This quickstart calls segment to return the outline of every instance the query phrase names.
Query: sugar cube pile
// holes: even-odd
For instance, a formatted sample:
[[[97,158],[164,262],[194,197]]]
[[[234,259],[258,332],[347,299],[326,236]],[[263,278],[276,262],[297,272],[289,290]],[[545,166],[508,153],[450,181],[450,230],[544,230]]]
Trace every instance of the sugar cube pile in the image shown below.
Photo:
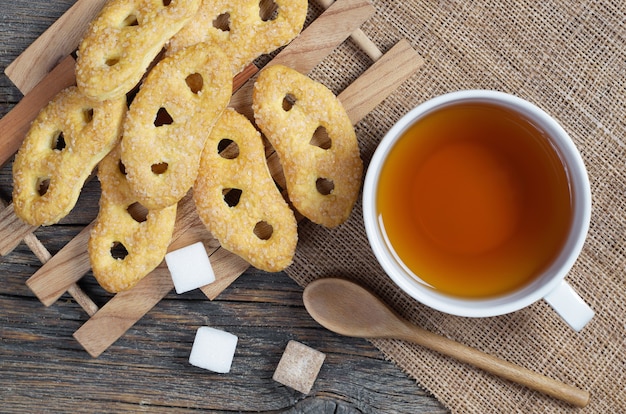
[[[178,294],[184,293],[209,284],[215,281],[215,276],[205,248],[202,242],[198,242],[165,254],[165,260],[172,277],[175,289]]]
[[[272,379],[278,382],[304,394],[309,394],[325,359],[325,354],[296,341],[290,340],[281,358]]]
[[[191,365],[218,373],[227,373],[230,371],[238,340],[237,336],[221,330],[209,327],[201,327],[197,330],[189,359]]]

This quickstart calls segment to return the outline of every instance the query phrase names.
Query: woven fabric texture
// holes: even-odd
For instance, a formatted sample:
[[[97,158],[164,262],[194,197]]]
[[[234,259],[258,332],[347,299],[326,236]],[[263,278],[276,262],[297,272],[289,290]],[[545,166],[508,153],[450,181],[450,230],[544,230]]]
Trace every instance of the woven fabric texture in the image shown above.
[[[366,167],[380,139],[396,120],[418,104],[443,93],[465,89],[491,89],[511,93],[533,102],[557,119],[576,143],[588,168],[593,200],[591,227],[583,252],[566,279],[597,314],[580,333],[573,332],[543,300],[515,313],[492,318],[472,319],[445,315],[415,302],[389,281],[371,252],[364,229],[360,201],[348,222],[332,231],[305,221],[300,228],[300,239],[294,264],[287,273],[302,286],[319,277],[337,276],[355,280],[375,291],[401,314],[422,327],[537,372],[590,391],[591,403],[582,410],[434,353],[400,341],[377,340],[373,343],[389,358],[430,391],[454,413],[512,413],[516,412],[567,413],[612,413],[626,412],[626,185],[626,9],[620,1],[475,1],[467,0],[395,1],[373,0],[377,14],[361,28],[384,52],[401,39],[406,38],[427,63],[355,127]],[[371,64],[370,60],[349,40],[313,71],[312,76],[338,93]]]

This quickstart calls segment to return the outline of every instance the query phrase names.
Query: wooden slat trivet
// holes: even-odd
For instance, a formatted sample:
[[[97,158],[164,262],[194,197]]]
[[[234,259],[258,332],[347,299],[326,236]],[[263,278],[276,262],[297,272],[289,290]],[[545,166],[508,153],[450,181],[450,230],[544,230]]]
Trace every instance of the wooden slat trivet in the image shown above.
[[[79,0],[58,19],[37,39],[4,70],[6,74],[24,95],[28,93],[63,59],[75,50],[89,23],[97,14],[107,0]]]
[[[142,305],[131,312],[126,312],[127,317],[120,321],[118,307],[121,299],[116,299],[120,293],[112,299],[87,323],[75,333],[75,337],[91,355],[98,356],[172,289],[164,288],[172,282],[162,280],[163,275],[162,268],[157,268],[154,277],[146,277],[147,281],[139,286],[138,290],[133,294],[134,288],[122,294],[123,300],[137,300],[135,295],[141,296]],[[321,60],[330,53],[341,43],[361,24],[370,17],[374,11],[367,1],[353,0],[341,0],[308,27],[302,34],[281,52],[281,56],[299,56],[298,49],[305,47],[309,52],[314,53]],[[74,284],[89,270],[88,259],[85,249],[88,231],[81,233],[27,281],[28,285],[46,306],[53,303],[63,294],[64,286]],[[218,280],[202,290],[208,298],[213,299],[248,268],[249,264],[242,259],[222,249],[217,245],[211,255],[211,262]],[[316,49],[311,49],[312,34],[317,36],[321,33],[332,34],[331,39],[323,43]],[[310,59],[298,59],[300,70],[310,71],[317,63]],[[184,200],[179,207],[180,212],[193,205],[192,200]],[[195,224],[203,229],[205,235],[208,233],[198,218]],[[78,257],[73,266],[67,266],[62,273],[63,263],[71,263]],[[338,21],[349,22],[338,26]],[[189,232],[190,227],[179,233]],[[176,240],[171,246],[177,246]],[[113,322],[117,326],[109,326]],[[80,245],[83,251],[79,253]]]
[[[41,109],[61,90],[75,83],[75,76],[74,71],[75,63],[73,57],[68,57],[62,60],[60,64],[54,68],[50,74],[44,78],[37,84],[36,93],[27,92],[17,105],[0,120],[0,165],[4,165],[14,154],[18,149],[32,122],[36,117]]]
[[[373,7],[365,0],[339,0],[314,22],[290,45],[285,48],[270,64],[282,63],[306,74],[350,35],[376,63],[339,96],[352,120],[355,124],[424,63],[406,41],[401,41],[383,56],[363,34],[358,27],[374,13]],[[93,357],[98,356],[166,295],[173,288],[168,269],[162,264],[134,288],[116,295],[73,335]],[[216,282],[201,289],[209,299],[213,299],[250,266],[247,262],[222,248],[206,230],[195,213],[192,200],[188,197],[179,206],[178,233],[169,250],[180,247],[199,240],[204,242],[216,275]],[[85,250],[88,232],[83,231],[26,282],[46,306],[53,303],[64,293],[65,286],[69,289],[89,270],[88,259],[75,261],[75,254],[82,255],[78,250]],[[232,96],[231,105],[238,109],[249,108],[252,80]],[[276,160],[276,154],[270,154],[268,162],[273,175],[279,175],[279,164]],[[66,268],[79,269],[69,277],[61,277],[64,262],[70,264]],[[320,3],[330,3],[325,0]]]

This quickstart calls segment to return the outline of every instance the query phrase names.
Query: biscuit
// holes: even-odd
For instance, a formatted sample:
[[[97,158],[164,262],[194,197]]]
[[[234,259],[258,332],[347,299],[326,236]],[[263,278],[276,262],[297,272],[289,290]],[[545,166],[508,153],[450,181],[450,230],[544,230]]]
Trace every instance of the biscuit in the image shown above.
[[[70,212],[75,205],[83,185],[98,163],[118,142],[121,135],[123,119],[126,112],[126,100],[122,98],[102,102],[86,97],[75,87],[70,87],[60,92],[46,107],[44,107],[33,122],[15,158],[13,166],[13,202],[16,215],[30,225],[50,225],[56,223]]]
[[[335,227],[347,220],[355,203],[360,189],[363,167],[354,128],[344,108],[332,92],[323,85],[292,69],[281,65],[274,65],[262,69],[254,86],[253,95],[253,106],[255,121],[277,152],[284,171],[290,201],[297,210],[312,221],[327,227]]]
[[[300,33],[304,24],[308,7],[308,0],[275,0],[277,10],[272,18],[264,20],[260,17],[261,12],[259,0],[203,0],[197,16],[172,38],[167,47],[167,53],[172,53],[199,42],[205,42],[218,45],[223,48],[231,59],[233,74],[237,74],[246,66],[259,56],[271,52],[288,43]]]
[[[76,76],[77,84],[83,93],[100,100],[115,98],[127,93],[137,85],[151,63],[163,49],[166,42],[186,24],[196,13],[202,0],[109,0],[90,24],[86,33],[79,45],[77,57]]]
[[[196,179],[201,153],[212,126],[229,102],[232,91],[232,75],[229,68],[229,60],[221,49],[215,46],[200,43],[184,49],[160,61],[149,73],[129,109],[124,126],[121,159],[126,168],[129,184],[139,202],[150,209],[158,209],[177,203],[191,187]]]
[[[265,148],[260,134],[246,117],[229,108],[222,115],[214,126],[203,151],[198,177],[194,186],[194,199],[199,216],[208,229],[224,248],[238,255],[259,269],[271,272],[283,270],[292,262],[297,242],[297,224],[294,214],[280,193],[269,172],[265,157]]]
[[[177,204],[158,210],[147,210],[137,202],[127,182],[123,165],[120,159],[120,147],[119,145],[99,164],[98,175],[102,189],[99,212],[90,234],[88,245],[89,256],[94,276],[100,285],[106,290],[113,293],[130,289],[163,261],[173,234],[177,208]]]

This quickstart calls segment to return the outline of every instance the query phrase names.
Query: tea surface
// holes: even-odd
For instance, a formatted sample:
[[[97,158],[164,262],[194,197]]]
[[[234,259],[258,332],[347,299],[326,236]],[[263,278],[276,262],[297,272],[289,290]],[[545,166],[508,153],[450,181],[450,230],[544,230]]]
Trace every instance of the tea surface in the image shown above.
[[[377,209],[388,238],[396,253],[418,279],[435,289],[454,296],[482,298],[510,292],[530,281],[554,260],[565,241],[572,217],[572,208],[567,174],[559,157],[540,129],[512,110],[485,103],[461,103],[447,106],[430,113],[409,127],[391,150],[380,176]]]

